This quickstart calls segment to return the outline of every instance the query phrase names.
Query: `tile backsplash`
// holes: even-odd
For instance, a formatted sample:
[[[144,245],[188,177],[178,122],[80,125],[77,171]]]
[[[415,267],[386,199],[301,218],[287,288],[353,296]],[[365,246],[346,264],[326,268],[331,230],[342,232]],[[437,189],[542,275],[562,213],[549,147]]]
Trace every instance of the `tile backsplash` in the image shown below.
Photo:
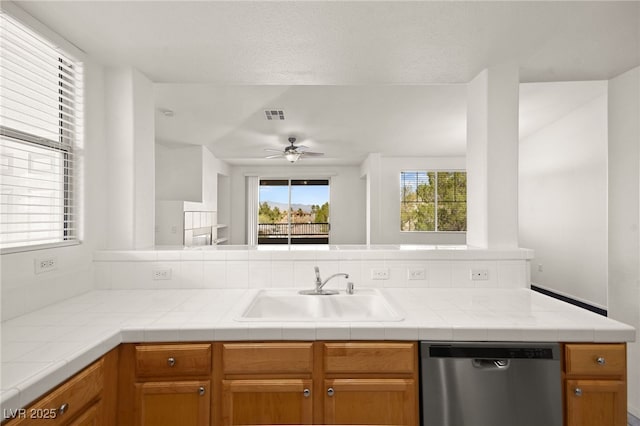
[[[313,288],[315,278],[314,266],[318,266],[323,279],[337,272],[348,273],[356,287],[431,287],[454,288],[529,288],[529,259],[524,256],[490,256],[480,253],[474,255],[467,252],[451,256],[433,252],[369,251],[262,251],[246,249],[208,250],[108,251],[96,252],[94,256],[95,288],[100,289],[155,289],[178,288],[271,288],[286,287]],[[327,287],[342,289],[348,280],[338,278],[328,283]],[[472,280],[472,271],[479,273],[484,279]]]

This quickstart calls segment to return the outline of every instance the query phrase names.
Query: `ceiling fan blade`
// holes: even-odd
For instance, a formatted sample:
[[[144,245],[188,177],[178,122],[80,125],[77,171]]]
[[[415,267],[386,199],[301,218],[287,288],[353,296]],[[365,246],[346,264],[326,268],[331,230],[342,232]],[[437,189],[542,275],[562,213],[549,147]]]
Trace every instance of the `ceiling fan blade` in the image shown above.
[[[285,156],[281,153],[282,154],[272,155],[265,157],[263,158],[270,159],[283,157]]]
[[[281,153],[284,151],[280,150],[267,148],[263,150],[265,151],[276,152]]]
[[[325,154],[323,153],[307,151],[304,151],[306,152],[301,152],[302,155],[307,156],[322,156]]]
[[[309,149],[307,146],[301,145],[295,145],[294,148],[296,149],[300,149],[304,150]]]

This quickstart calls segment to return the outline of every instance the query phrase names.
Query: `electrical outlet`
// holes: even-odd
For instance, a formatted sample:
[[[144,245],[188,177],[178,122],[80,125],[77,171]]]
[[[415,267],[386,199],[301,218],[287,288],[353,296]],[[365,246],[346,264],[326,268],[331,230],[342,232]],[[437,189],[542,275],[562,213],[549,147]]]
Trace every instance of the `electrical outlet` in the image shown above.
[[[153,280],[171,280],[172,278],[172,269],[170,268],[159,268],[153,270],[152,273]]]
[[[489,278],[489,274],[488,270],[484,269],[472,269],[471,272],[471,280],[488,280]]]
[[[389,269],[387,268],[373,268],[375,269],[371,269],[371,279],[376,280],[388,280],[389,278]]]
[[[43,258],[41,259],[35,259],[35,273],[38,274],[52,271],[57,269],[57,258]]]
[[[425,280],[426,278],[425,269],[423,268],[411,268],[407,270],[408,274],[408,277],[407,275],[408,280]]]

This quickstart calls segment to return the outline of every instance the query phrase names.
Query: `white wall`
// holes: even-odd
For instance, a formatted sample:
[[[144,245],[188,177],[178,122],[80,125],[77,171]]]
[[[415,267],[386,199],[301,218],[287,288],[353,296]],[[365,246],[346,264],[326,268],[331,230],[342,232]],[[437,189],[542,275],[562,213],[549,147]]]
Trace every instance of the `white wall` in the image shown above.
[[[640,237],[639,229],[640,219],[640,66],[609,81],[609,115],[609,129],[608,133],[609,143],[609,184],[608,189],[609,221],[608,256],[609,260],[608,277],[609,312],[611,317],[636,327],[636,341],[628,343],[628,410],[637,417],[640,417],[640,365],[637,361],[640,357]]]
[[[437,170],[465,170],[465,157],[381,157],[381,171],[379,183],[379,188],[371,187],[372,193],[376,193],[381,201],[378,205],[378,209],[371,212],[373,222],[378,216],[380,224],[379,228],[372,229],[371,244],[465,244],[466,236],[465,232],[400,232],[400,173],[404,171]]]
[[[169,147],[158,143],[156,146],[155,161],[156,181],[156,191],[155,196],[156,200],[178,200],[200,202],[202,201],[202,172],[202,153],[203,147],[198,145],[189,145],[178,147]]]
[[[1,317],[3,321],[82,293],[93,288],[93,265],[92,258],[94,250],[105,248],[108,231],[106,214],[108,203],[104,188],[110,177],[104,160],[107,154],[107,145],[104,135],[105,128],[104,117],[104,72],[102,66],[92,61],[49,30],[10,3],[4,2],[3,9],[59,45],[80,57],[84,64],[84,76],[85,94],[84,101],[85,119],[80,175],[84,180],[84,184],[79,186],[81,223],[81,245],[11,254],[0,255],[1,284],[0,288],[1,310]],[[44,258],[55,258],[57,262],[57,270],[36,275],[34,271],[34,260]]]
[[[182,246],[184,242],[184,202],[176,200],[156,200],[155,211],[155,246]]]
[[[519,238],[521,246],[533,249],[536,253],[531,273],[533,284],[558,292],[603,308],[607,307],[607,111],[606,82],[585,82],[585,87],[599,87],[602,94],[520,141],[519,169]]]
[[[372,154],[361,164],[360,173],[365,180],[366,206],[365,219],[367,225],[366,232],[367,243],[372,244],[465,244],[466,236],[464,232],[400,232],[400,172],[405,171],[450,170],[466,170],[465,157],[383,157],[378,154]]]
[[[330,178],[330,219],[331,225],[330,244],[365,244],[365,181],[360,178],[360,171],[358,166],[339,166],[329,167],[307,166],[297,164],[293,166],[233,166],[230,173],[231,205],[230,244],[246,244],[246,213],[245,209],[246,199],[245,176],[250,175],[274,178]]]
[[[183,245],[184,211],[218,211],[218,176],[228,175],[229,168],[226,162],[217,159],[205,146],[193,145],[171,147],[156,143],[155,164],[156,182],[155,245]]]

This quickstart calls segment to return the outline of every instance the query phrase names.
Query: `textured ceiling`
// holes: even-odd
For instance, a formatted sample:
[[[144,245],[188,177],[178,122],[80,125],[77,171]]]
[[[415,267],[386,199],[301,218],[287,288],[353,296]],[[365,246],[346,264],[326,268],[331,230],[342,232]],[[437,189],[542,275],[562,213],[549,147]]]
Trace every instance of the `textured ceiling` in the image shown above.
[[[216,156],[238,165],[263,163],[264,148],[284,148],[288,136],[294,135],[315,151],[326,152],[325,158],[303,160],[308,164],[357,164],[371,151],[393,156],[465,155],[466,105],[465,84],[486,67],[505,62],[519,63],[522,82],[606,80],[640,64],[640,1],[567,2],[401,1],[286,1],[194,1],[18,1],[18,5],[103,64],[134,66],[156,83],[156,106],[176,111],[172,118],[156,113],[156,138],[164,144],[187,143],[207,145]],[[521,93],[521,135],[527,135],[602,93],[602,84],[524,84]],[[269,108],[285,109],[286,121],[265,121],[263,111]]]
[[[225,86],[158,84],[155,89],[157,106],[175,111],[174,117],[166,117],[159,112],[156,116],[156,132],[163,143],[186,142],[207,145],[215,155],[233,163],[243,163],[266,156],[265,148],[282,149],[287,145],[287,137],[293,135],[312,150],[326,153],[323,159],[304,158],[307,163],[359,164],[370,151],[392,156],[464,155],[466,142],[466,85],[396,86]],[[283,109],[285,121],[270,121],[265,118],[264,109]]]
[[[20,1],[20,6],[88,53],[108,63],[130,64],[157,82],[191,82],[223,84],[357,84],[402,84],[465,83],[490,65],[510,61],[520,64],[522,81],[592,80],[609,78],[640,64],[640,4],[636,1],[611,2],[551,1],[532,2],[384,1],[372,2],[316,1],[232,1],[228,2],[206,1]]]

